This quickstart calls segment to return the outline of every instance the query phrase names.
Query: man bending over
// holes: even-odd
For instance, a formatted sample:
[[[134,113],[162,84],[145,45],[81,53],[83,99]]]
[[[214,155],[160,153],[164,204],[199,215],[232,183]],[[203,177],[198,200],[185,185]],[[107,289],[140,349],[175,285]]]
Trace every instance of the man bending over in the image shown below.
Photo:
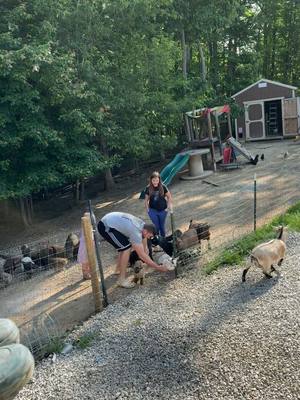
[[[142,261],[152,268],[162,272],[168,272],[167,268],[161,265],[156,264],[148,255],[147,240],[152,238],[156,234],[156,230],[154,224],[147,224],[142,220],[130,214],[121,212],[112,212],[105,215],[98,223],[98,230],[102,237],[114,247],[118,252],[118,259],[116,269],[116,273],[120,273],[120,277],[118,281],[118,286],[125,288],[132,288],[136,285],[133,282],[126,278],[126,270],[128,265],[131,248],[135,250]]]

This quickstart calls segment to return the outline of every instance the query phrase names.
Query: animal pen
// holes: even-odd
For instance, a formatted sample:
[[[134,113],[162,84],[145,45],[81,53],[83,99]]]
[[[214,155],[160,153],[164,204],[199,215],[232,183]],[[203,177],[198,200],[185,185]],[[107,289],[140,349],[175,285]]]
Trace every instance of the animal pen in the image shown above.
[[[231,117],[229,105],[224,105],[211,108],[203,108],[190,111],[185,113],[185,129],[189,145],[193,148],[208,148],[210,151],[213,168],[214,172],[217,170],[216,163],[223,160],[223,156],[222,141],[227,137],[232,135]]]
[[[187,271],[196,264],[203,266],[206,262],[219,254],[220,250],[232,242],[253,231],[253,180],[254,166],[248,164],[243,168],[228,174],[217,173],[213,175],[213,186],[201,182],[177,181],[171,189],[174,200],[174,230],[180,229],[184,233],[191,218],[209,225],[211,248],[208,252],[208,243],[200,236],[201,244],[195,234],[187,239],[197,243],[195,247],[180,250],[176,253],[180,258],[178,273]],[[30,279],[20,279],[16,276],[11,283],[0,289],[1,317],[13,318],[21,329],[21,334],[25,343],[29,341],[33,349],[45,348],[47,340],[51,341],[53,336],[62,335],[95,312],[95,305],[93,301],[91,282],[82,280],[82,268],[76,263],[70,262],[57,272],[54,267],[41,271],[37,270]],[[270,221],[299,199],[299,189],[300,165],[297,161],[299,157],[299,146],[290,146],[288,141],[272,143],[265,151],[265,161],[254,167],[257,177],[257,228]],[[115,260],[115,254],[107,243],[101,242],[101,255],[108,292],[108,299],[110,303],[124,299],[128,292],[116,287],[116,280],[111,274]],[[118,194],[117,203],[120,211],[128,212],[144,218],[144,204],[138,200],[138,190],[133,194],[134,188],[127,186],[124,192]],[[58,232],[51,237],[28,243],[31,249],[38,249],[48,243],[65,247],[67,233]],[[175,277],[171,272],[168,277],[155,272],[145,278],[145,288],[167,285]],[[99,219],[106,212],[112,211],[114,206],[107,205],[106,199],[97,199],[93,203]],[[14,248],[1,249],[1,253],[13,256],[19,256],[22,242],[14,243]],[[289,149],[289,158],[274,158],[274,155]],[[250,150],[257,144],[251,143],[246,146]],[[226,133],[227,126],[223,132],[221,126],[221,136]],[[80,219],[78,219],[77,234],[79,229]],[[100,290],[99,285],[96,289],[99,295]]]

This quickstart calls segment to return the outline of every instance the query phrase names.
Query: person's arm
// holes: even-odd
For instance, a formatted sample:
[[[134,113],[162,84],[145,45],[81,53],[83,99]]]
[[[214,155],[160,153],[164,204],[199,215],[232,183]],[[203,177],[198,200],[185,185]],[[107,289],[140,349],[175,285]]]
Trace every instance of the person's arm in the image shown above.
[[[147,240],[147,238],[143,238],[143,247],[146,254],[149,255],[149,250]]]
[[[132,244],[133,249],[136,251],[140,259],[150,267],[157,270],[161,272],[166,272],[170,271],[165,267],[161,265],[157,264],[145,253],[144,249],[143,244]]]
[[[147,214],[148,214],[149,208],[149,195],[147,194],[145,194],[145,206]]]

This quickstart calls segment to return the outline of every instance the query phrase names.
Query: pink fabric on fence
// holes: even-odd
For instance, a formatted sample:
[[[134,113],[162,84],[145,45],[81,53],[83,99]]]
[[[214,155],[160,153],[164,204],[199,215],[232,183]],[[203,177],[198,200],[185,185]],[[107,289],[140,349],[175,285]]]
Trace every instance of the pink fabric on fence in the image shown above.
[[[91,279],[91,275],[90,270],[87,253],[84,235],[82,231],[81,230],[80,237],[80,242],[77,259],[79,263],[80,263],[82,267],[82,272],[84,280],[85,279]]]

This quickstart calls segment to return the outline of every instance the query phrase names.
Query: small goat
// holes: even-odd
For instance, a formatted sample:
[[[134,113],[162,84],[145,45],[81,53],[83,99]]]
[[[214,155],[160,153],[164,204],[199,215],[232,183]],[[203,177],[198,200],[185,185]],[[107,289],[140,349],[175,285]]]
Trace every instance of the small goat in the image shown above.
[[[1,253],[0,257],[4,259],[5,261],[3,267],[3,271],[6,273],[13,275],[18,271],[22,270],[21,257],[19,256],[12,256],[2,255]]]
[[[68,260],[67,258],[59,257],[52,257],[49,261],[51,266],[54,266],[55,271],[57,272],[63,270],[66,265],[68,264]]]
[[[33,273],[34,268],[35,270],[35,264],[30,256],[25,256],[21,259],[21,263],[23,267],[24,272],[25,272],[27,277],[30,279]]]
[[[173,271],[174,270],[176,265],[177,259],[173,259],[172,257],[165,253],[159,257],[158,261],[158,264],[162,265],[168,269],[169,271]]]
[[[136,283],[140,282],[141,286],[142,284],[143,286],[145,273],[144,268],[144,264],[142,260],[139,257],[136,251],[134,250],[130,253],[129,262],[129,268],[131,268],[132,269],[134,273],[134,277],[133,282]],[[148,239],[147,242],[148,249],[149,253],[149,256],[152,260],[152,244],[150,239]]]
[[[79,248],[79,244],[80,244],[79,238],[76,234],[72,233],[70,233],[67,238],[65,244],[65,253],[66,257],[70,260],[76,260],[77,258]]]
[[[197,243],[201,243],[201,240],[207,240],[208,242],[208,247],[210,250],[210,235],[209,226],[207,223],[193,222],[193,220],[191,220],[187,231],[182,234],[176,241],[176,245],[178,250],[184,250],[197,244]]]
[[[159,236],[155,236],[152,240],[151,238],[152,244],[152,245],[156,246],[160,246],[165,253],[172,257],[173,253],[173,235],[170,235],[166,237]],[[182,232],[180,230],[176,230],[174,233],[174,235],[176,239],[182,236]]]
[[[286,245],[285,243],[287,234],[286,229],[282,225],[278,229],[279,234],[277,238],[265,243],[260,244],[253,249],[250,256],[250,263],[248,267],[243,271],[242,278],[242,282],[245,282],[246,275],[251,266],[254,265],[262,269],[262,271],[267,278],[272,278],[271,273],[275,271],[274,265],[280,266],[282,263],[285,255],[286,249]]]
[[[136,252],[137,251],[132,251],[129,258],[129,268],[131,268],[132,269],[134,273],[134,277],[133,282],[136,283],[140,282],[141,286],[144,283],[145,269],[144,267],[145,265]],[[171,271],[175,269],[175,260],[173,260],[171,256],[165,253],[161,255],[157,261],[158,264],[164,265],[167,269]],[[147,243],[149,251],[149,255],[151,259],[153,259],[152,248],[152,244],[153,244],[152,240],[148,240]],[[171,250],[171,254],[172,256],[172,252]],[[165,238],[161,238],[164,239],[165,241]]]
[[[4,267],[5,260],[0,259],[0,288],[2,283],[4,286],[9,285],[12,281],[12,275],[8,273],[4,272],[3,265]]]
[[[210,242],[210,229],[209,231],[210,226],[206,223],[196,222],[198,221],[193,222],[193,220],[190,220],[189,229],[196,229],[198,241],[200,242],[202,240],[207,240],[208,244],[208,249],[211,249]]]
[[[145,271],[143,262],[141,260],[137,260],[133,266],[132,269],[133,267],[134,276],[133,281],[136,285],[139,282],[142,286],[144,282]]]

